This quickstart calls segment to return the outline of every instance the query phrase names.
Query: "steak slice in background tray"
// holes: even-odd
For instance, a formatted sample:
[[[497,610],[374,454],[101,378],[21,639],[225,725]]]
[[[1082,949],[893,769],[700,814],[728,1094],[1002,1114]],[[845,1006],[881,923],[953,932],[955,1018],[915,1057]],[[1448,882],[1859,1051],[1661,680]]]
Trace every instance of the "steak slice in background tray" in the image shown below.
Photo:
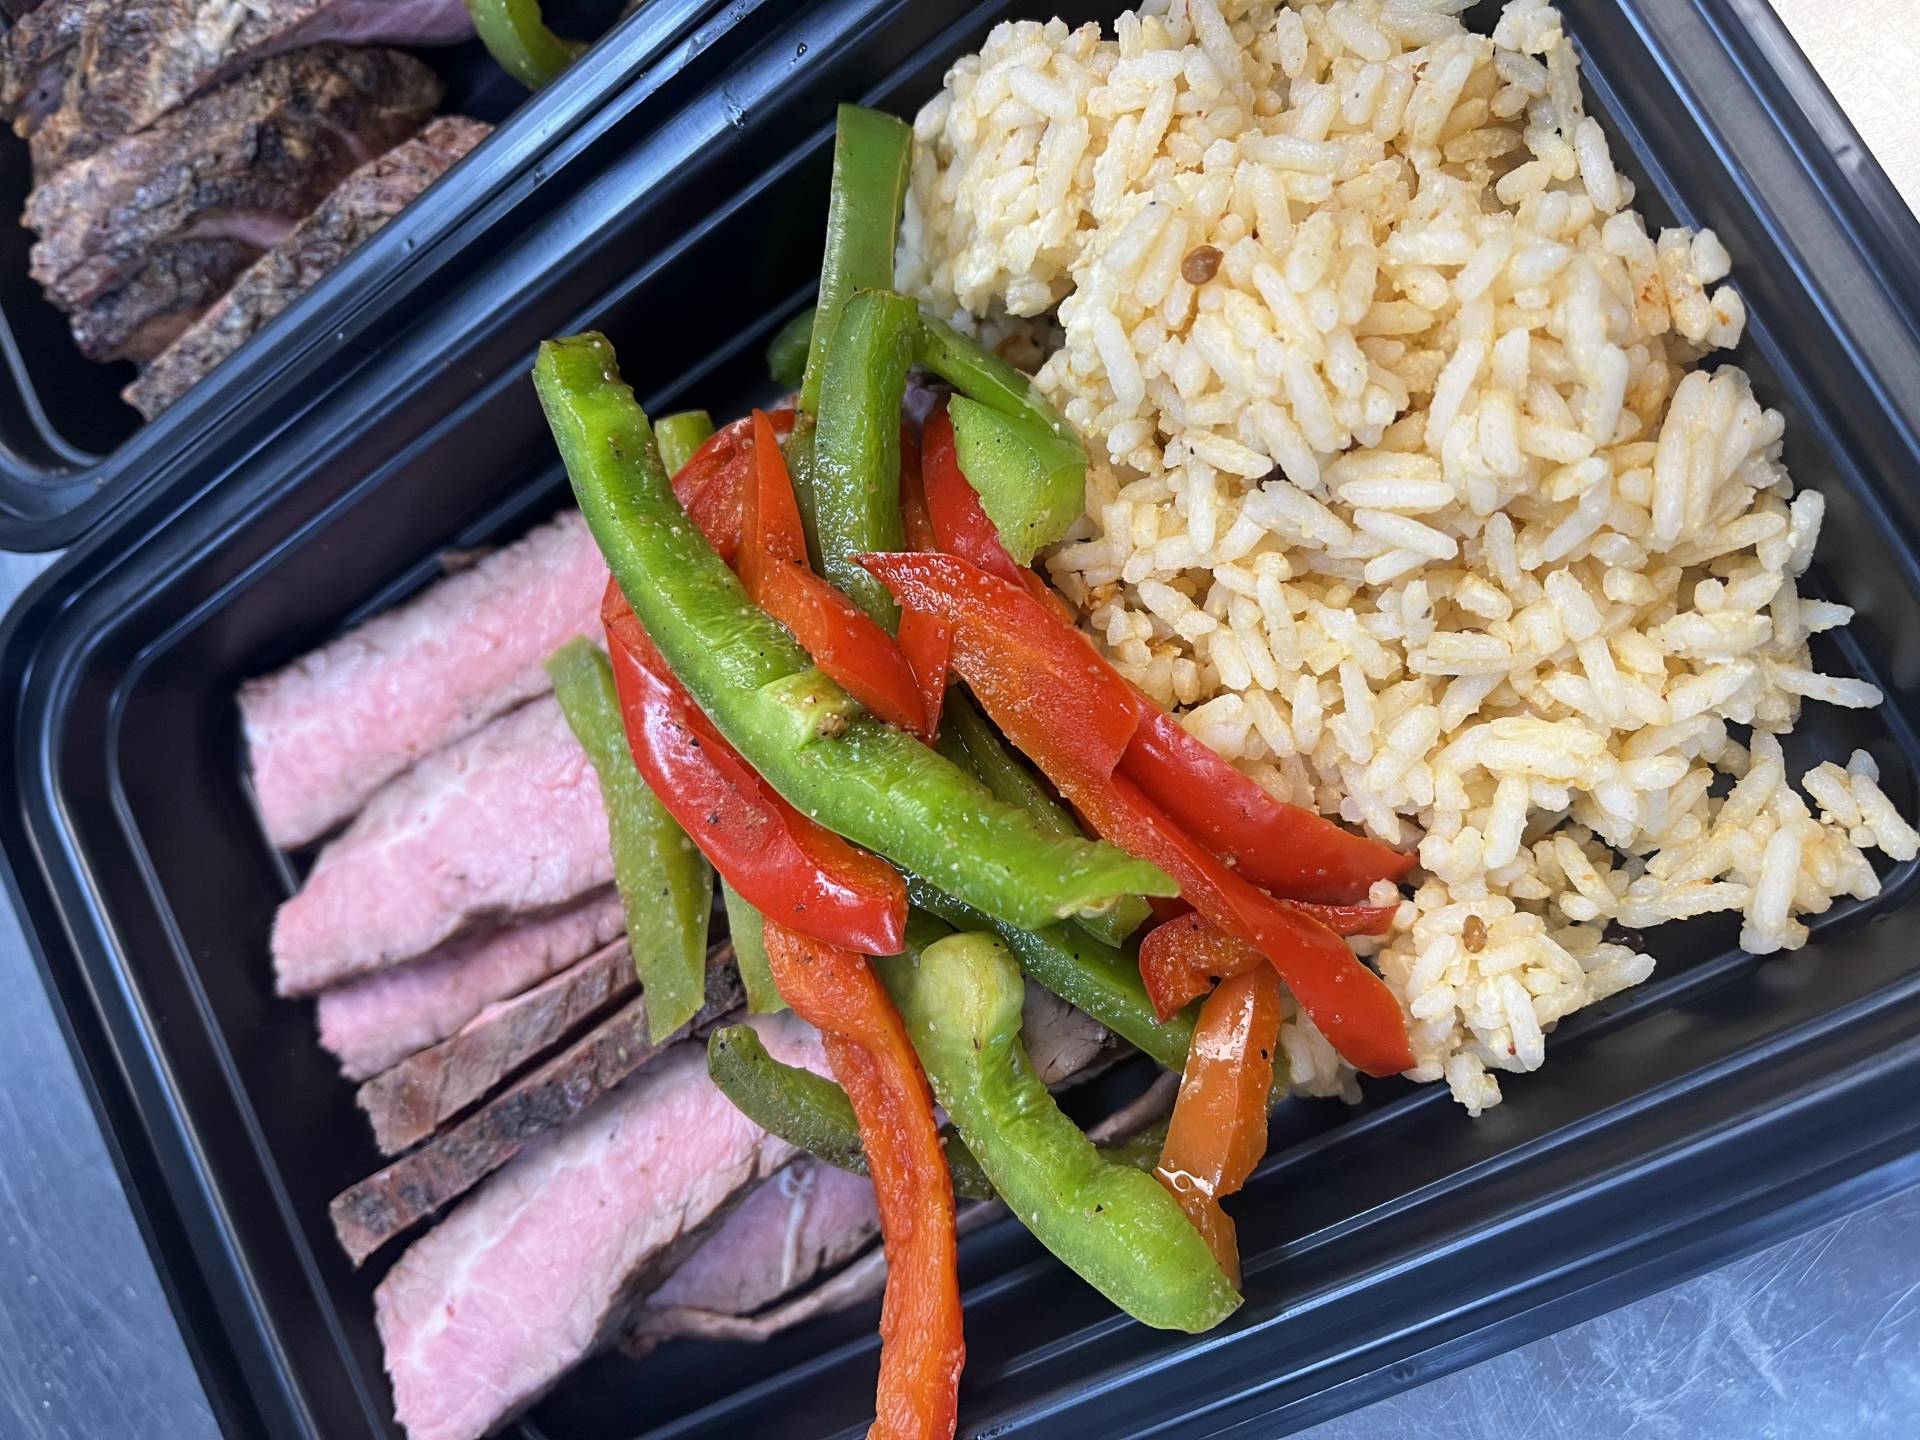
[[[32,272],[55,304],[68,312],[80,349],[92,359],[152,359],[179,337],[256,258],[283,239],[353,170],[414,134],[438,106],[443,87],[429,67],[399,51],[321,45],[267,61],[136,134],[127,135],[40,182],[28,200],[24,222],[41,236],[32,251]]]
[[[0,85],[0,99],[30,135],[36,175],[44,177],[126,135],[146,129],[175,108],[269,57],[320,43],[408,45],[446,44],[466,38],[474,32],[464,0],[50,0],[44,13],[23,25],[47,31],[32,86]],[[37,97],[37,105],[13,100],[15,90]],[[58,94],[49,106],[46,91]]]
[[[492,130],[486,123],[461,117],[444,117],[431,122],[421,133],[357,169],[310,215],[239,277],[230,290],[123,391],[124,398],[151,420],[381,228]]]

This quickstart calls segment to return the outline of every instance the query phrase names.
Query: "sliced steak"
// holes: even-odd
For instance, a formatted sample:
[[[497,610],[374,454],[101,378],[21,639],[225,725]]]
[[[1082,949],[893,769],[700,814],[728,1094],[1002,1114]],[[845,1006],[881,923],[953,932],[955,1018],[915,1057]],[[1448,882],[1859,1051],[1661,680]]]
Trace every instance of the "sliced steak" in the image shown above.
[[[416,1144],[599,1013],[636,993],[639,987],[630,945],[622,938],[513,999],[494,1002],[448,1040],[412,1056],[360,1086],[355,1099],[368,1116],[382,1152],[393,1156]]]
[[[229,291],[147,367],[140,377],[123,391],[123,397],[151,420],[387,223],[492,130],[485,123],[460,117],[444,117],[429,124],[420,134],[371,161],[349,176],[316,210],[242,274]]]
[[[16,123],[31,135],[36,173],[43,176],[96,152],[118,137],[144,130],[181,105],[271,56],[331,41],[349,45],[431,45],[459,41],[474,33],[464,0],[106,0],[76,7],[93,12],[82,19],[78,39],[62,48],[56,61],[42,63],[41,85],[57,85],[57,102],[16,113]]]
[[[1091,1068],[1109,1049],[1109,1033],[1096,1020],[1032,981],[1027,981],[1023,1006],[1021,1037],[1035,1071],[1042,1083],[1053,1087]]]
[[[729,1316],[747,1316],[852,1258],[880,1232],[873,1187],[867,1178],[819,1161],[804,1158],[760,1185],[648,1298],[634,1329],[648,1330],[644,1311],[694,1310]]]
[[[600,635],[599,609],[609,572],[579,512],[570,511],[449,576],[405,604],[364,623],[282,671],[245,683],[237,696],[249,748],[255,792],[270,839],[288,849],[312,840],[354,814],[378,788],[421,758],[471,734],[497,715],[551,689],[543,664],[551,653],[576,635]]]
[[[453,1128],[335,1198],[329,1209],[340,1243],[356,1264],[422,1219],[440,1211],[507,1162],[536,1136],[561,1128],[599,1098],[668,1048],[649,1037],[644,997],[636,997],[550,1061],[516,1083]],[[706,1003],[686,1028],[663,1040],[701,1033],[739,1005],[742,997],[730,950],[723,946],[709,960]]]
[[[0,41],[0,114],[10,119],[17,133],[26,135],[59,108],[73,51],[87,30],[109,7],[111,0],[46,0],[45,4],[11,7],[18,20]]]
[[[403,52],[319,46],[269,60],[135,134],[126,135],[43,179],[28,200],[24,222],[41,236],[32,251],[32,272],[56,305],[68,312],[79,347],[92,359],[152,359],[174,341],[262,253],[279,242],[353,170],[411,135],[430,116],[442,93],[433,71]],[[157,288],[145,283],[157,269],[168,281]]]
[[[428,757],[380,791],[346,831],[323,848],[302,889],[280,907],[273,927],[272,950],[281,994],[307,994],[363,973],[424,955],[464,933],[511,917],[541,914],[612,882],[608,829],[596,773],[570,731],[557,701],[549,694],[499,718],[453,746]]]
[[[510,1418],[616,1333],[634,1297],[647,1289],[745,1189],[792,1159],[793,1149],[747,1121],[708,1079],[702,1046],[687,1043],[610,1095],[566,1131],[531,1148],[407,1251],[376,1291],[376,1315],[399,1421],[413,1440],[476,1440]],[[817,1036],[789,1014],[754,1021],[770,1051],[791,1062],[822,1065]]]
[[[348,1079],[365,1080],[452,1036],[490,1006],[510,1000],[595,951],[624,931],[624,915],[618,894],[610,886],[554,913],[462,937],[429,957],[352,980],[318,996],[317,1015],[321,1043],[339,1058]]]

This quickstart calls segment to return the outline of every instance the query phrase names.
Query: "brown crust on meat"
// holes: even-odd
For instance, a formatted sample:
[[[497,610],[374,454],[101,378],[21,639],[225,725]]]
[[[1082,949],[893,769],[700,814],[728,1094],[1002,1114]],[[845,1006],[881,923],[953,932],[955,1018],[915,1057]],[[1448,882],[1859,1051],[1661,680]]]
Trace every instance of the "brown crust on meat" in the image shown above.
[[[40,234],[30,268],[55,304],[69,312],[80,348],[92,358],[152,359],[198,317],[248,265],[318,205],[350,171],[414,133],[438,104],[442,86],[429,68],[399,51],[317,46],[266,62],[155,123],[42,180],[29,198],[23,222]],[[152,296],[141,289],[154,271],[167,271],[171,281]]]
[[[629,943],[621,938],[529,990],[488,1008],[448,1039],[411,1056],[361,1085],[355,1098],[370,1120],[381,1152],[394,1156],[429,1136],[438,1127],[490,1092],[496,1085],[600,1013],[639,990]]]
[[[151,420],[372,236],[492,130],[484,122],[453,116],[436,119],[417,135],[357,169],[282,241],[254,262],[219,301],[123,391],[123,397]]]
[[[741,1004],[742,994],[730,947],[722,943],[708,956],[707,1001],[688,1026],[656,1043],[649,1035],[643,995],[633,1000],[549,1062],[519,1081],[457,1126],[336,1197],[329,1208],[338,1239],[356,1265],[417,1222],[441,1210],[518,1153],[530,1141],[565,1124],[684,1035],[702,1033]]]

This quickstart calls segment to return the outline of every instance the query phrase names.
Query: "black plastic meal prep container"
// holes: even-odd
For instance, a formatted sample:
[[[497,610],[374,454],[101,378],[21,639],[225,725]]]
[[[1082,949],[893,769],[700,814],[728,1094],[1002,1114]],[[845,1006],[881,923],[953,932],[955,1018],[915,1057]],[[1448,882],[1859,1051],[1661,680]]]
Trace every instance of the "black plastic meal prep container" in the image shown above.
[[[0,550],[47,550],[68,546],[136,493],[190,472],[229,468],[240,459],[233,446],[253,447],[317,405],[343,377],[375,356],[362,330],[376,312],[421,307],[453,263],[542,182],[541,161],[553,144],[661,61],[676,69],[691,36],[710,44],[741,5],[724,0],[647,0],[622,20],[627,0],[548,0],[543,10],[564,35],[605,36],[555,83],[534,97],[495,64],[477,40],[415,52],[441,75],[447,89],[441,113],[471,115],[497,124],[499,130],[280,318],[149,425],[118,394],[135,373],[131,365],[88,362],[73,344],[66,318],[47,301],[27,272],[33,233],[9,222],[22,211],[31,185],[27,146],[9,139],[0,149],[0,272]]]
[[[540,337],[603,326],[649,407],[697,403],[724,417],[769,394],[760,351],[773,328],[806,300],[818,259],[835,102],[858,98],[909,115],[996,19],[1051,6],[821,0],[731,7],[684,43],[678,68],[640,80],[554,141],[511,215],[512,243],[457,256],[458,284],[367,319],[369,359],[313,409],[266,436],[227,436],[245,466],[205,466],[142,492],[36,586],[0,634],[7,774],[0,841],[54,994],[212,1399],[232,1435],[393,1435],[370,1295],[391,1254],[356,1275],[332,1241],[326,1201],[378,1163],[350,1090],[314,1042],[310,1006],[272,997],[268,924],[299,870],[264,842],[248,794],[232,689],[432,580],[442,552],[509,537],[565,502],[565,489],[525,374]],[[1168,1336],[1129,1322],[1004,1221],[963,1245],[969,1351],[962,1430],[970,1435],[1277,1435],[1660,1287],[1920,1175],[1920,883],[1912,863],[1891,869],[1876,901],[1836,905],[1795,955],[1746,957],[1726,916],[1653,931],[1655,978],[1560,1025],[1541,1073],[1505,1079],[1506,1102],[1475,1121],[1436,1086],[1369,1082],[1364,1105],[1292,1099],[1276,1114],[1270,1158],[1235,1209],[1246,1261],[1246,1307],[1211,1336]],[[1815,585],[1860,613],[1819,661],[1873,679],[1888,695],[1875,713],[1808,705],[1789,759],[1870,750],[1902,812],[1913,814],[1920,705],[1920,311],[1887,260],[1920,241],[1876,171],[1843,165],[1852,135],[1765,10],[1697,0],[1570,0],[1588,91],[1653,222],[1711,224],[1730,248],[1752,319],[1739,355],[1763,399],[1787,412],[1790,467],[1830,501]],[[642,1360],[605,1355],[566,1380],[513,1432],[529,1436],[835,1436],[859,1433],[870,1413],[875,1307],[867,1306],[756,1347],[677,1342]],[[1104,4],[1072,4],[1067,19],[1107,18]]]

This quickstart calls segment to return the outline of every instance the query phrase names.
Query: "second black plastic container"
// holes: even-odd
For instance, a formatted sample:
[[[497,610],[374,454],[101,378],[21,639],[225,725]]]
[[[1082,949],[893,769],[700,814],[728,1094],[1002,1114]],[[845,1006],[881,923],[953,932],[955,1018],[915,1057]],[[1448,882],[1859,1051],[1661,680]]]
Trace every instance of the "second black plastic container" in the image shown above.
[[[42,583],[0,638],[13,799],[0,822],[14,881],[209,1387],[234,1434],[391,1434],[369,1296],[382,1262],[356,1275],[333,1246],[326,1201],[377,1163],[350,1091],[314,1044],[308,1007],[272,997],[265,938],[293,876],[260,836],[246,792],[231,689],[432,579],[441,550],[508,537],[565,499],[525,372],[539,338],[592,325],[608,330],[645,401],[729,413],[767,393],[759,350],[772,327],[805,300],[818,260],[834,103],[855,97],[909,114],[996,19],[1046,7],[823,0],[729,14],[724,47],[689,42],[679,71],[649,77],[554,144],[505,250],[468,255],[461,288],[436,309],[381,316],[367,330],[383,361],[344,384],[323,415],[278,435],[247,468],[150,494]],[[1239,1205],[1248,1305],[1220,1332],[1193,1340],[1132,1325],[1005,1223],[965,1246],[968,1434],[1273,1435],[1671,1281],[1884,1184],[1920,1145],[1920,960],[1909,939],[1919,882],[1908,864],[1874,902],[1821,916],[1806,951],[1757,962],[1720,921],[1655,931],[1656,978],[1561,1025],[1542,1073],[1509,1080],[1505,1105],[1472,1121],[1438,1089],[1373,1083],[1361,1108],[1293,1100],[1276,1117],[1271,1158]],[[1592,99],[1653,220],[1713,225],[1728,245],[1754,322],[1737,358],[1789,420],[1789,464],[1830,500],[1819,582],[1860,615],[1828,662],[1876,680],[1890,698],[1872,714],[1809,708],[1790,755],[1873,752],[1902,811],[1912,814],[1920,674],[1920,497],[1897,480],[1920,468],[1917,331],[1870,260],[1869,231],[1812,134],[1769,111],[1744,30],[1709,0],[1596,0],[1567,7]],[[527,1436],[856,1434],[869,1412],[875,1341],[871,1307],[754,1347],[676,1344],[642,1361],[606,1356],[562,1384],[521,1426]]]

